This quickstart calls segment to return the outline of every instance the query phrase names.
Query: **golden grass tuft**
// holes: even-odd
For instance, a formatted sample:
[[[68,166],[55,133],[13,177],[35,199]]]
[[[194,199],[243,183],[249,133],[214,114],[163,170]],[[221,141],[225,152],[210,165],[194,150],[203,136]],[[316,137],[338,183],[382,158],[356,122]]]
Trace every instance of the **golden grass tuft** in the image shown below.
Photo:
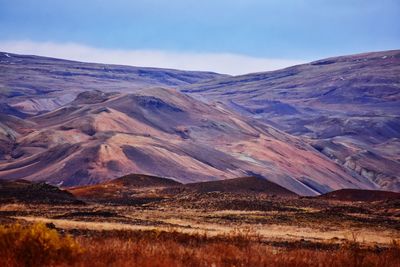
[[[77,258],[82,252],[77,242],[71,236],[61,236],[55,229],[49,229],[44,223],[38,223],[28,226],[23,226],[19,224],[15,224],[7,226],[0,226],[0,266],[41,266],[70,263],[76,260]]]

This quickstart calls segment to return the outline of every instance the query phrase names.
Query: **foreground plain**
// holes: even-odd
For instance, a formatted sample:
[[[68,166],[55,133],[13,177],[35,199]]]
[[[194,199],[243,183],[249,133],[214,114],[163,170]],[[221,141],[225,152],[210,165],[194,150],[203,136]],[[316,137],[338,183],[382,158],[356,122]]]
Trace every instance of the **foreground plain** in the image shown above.
[[[64,265],[83,266],[183,266],[400,266],[400,251],[398,243],[400,239],[400,200],[396,194],[390,198],[372,201],[345,201],[334,199],[345,194],[333,194],[322,197],[300,197],[292,195],[281,196],[255,192],[202,192],[171,188],[157,189],[141,188],[126,202],[113,198],[94,198],[81,201],[69,200],[71,204],[65,204],[65,192],[61,204],[55,202],[31,203],[27,201],[4,201],[0,207],[0,217],[2,228],[0,239],[3,265],[10,266]],[[77,195],[86,190],[86,197],[90,196],[90,187],[70,190]],[[208,186],[197,185],[193,186],[204,191]],[[52,242],[56,252],[51,252]],[[30,256],[18,257],[17,253]],[[8,234],[14,228],[14,234]],[[24,230],[30,234],[21,234]],[[102,193],[109,196],[109,192]]]

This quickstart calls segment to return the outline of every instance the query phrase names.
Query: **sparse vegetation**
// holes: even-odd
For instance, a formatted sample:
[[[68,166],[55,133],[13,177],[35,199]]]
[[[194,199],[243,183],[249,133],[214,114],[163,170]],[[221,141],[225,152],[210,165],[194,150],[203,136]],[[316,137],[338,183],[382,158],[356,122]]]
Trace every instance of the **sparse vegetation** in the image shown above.
[[[250,229],[232,231],[228,234],[210,237],[204,234],[186,234],[174,231],[83,231],[76,234],[75,240],[69,237],[64,237],[54,230],[46,228],[44,224],[35,224],[28,227],[16,224],[6,227],[1,227],[0,234],[1,257],[0,262],[2,266],[138,266],[144,267],[149,266],[331,266],[372,266],[387,267],[400,266],[400,245],[395,242],[388,248],[383,249],[363,248],[355,239],[337,247],[329,249],[323,247],[310,249],[300,247],[280,248],[273,247],[262,241],[258,235]]]
[[[93,264],[97,266],[218,266],[330,266],[344,267],[371,266],[387,267],[400,266],[400,246],[395,242],[392,247],[383,251],[364,249],[357,243],[345,244],[335,250],[326,250],[295,248],[276,249],[262,242],[254,235],[248,232],[235,232],[228,235],[209,237],[202,235],[191,235],[174,232],[165,232],[151,231],[149,232],[117,232],[108,237],[92,238],[81,238],[80,243],[88,250],[75,264],[85,266]]]
[[[12,195],[12,199],[0,205],[0,262],[0,266],[172,266],[341,266],[400,266],[400,247],[398,242],[389,243],[394,239],[400,240],[399,228],[400,216],[397,199],[368,202],[339,201],[322,198],[286,197],[250,192],[172,192],[157,188],[129,188],[117,186],[108,192],[119,194],[121,188],[130,194],[121,194],[116,198],[104,198],[105,193],[97,195],[84,205],[57,201],[28,202],[26,196]]]

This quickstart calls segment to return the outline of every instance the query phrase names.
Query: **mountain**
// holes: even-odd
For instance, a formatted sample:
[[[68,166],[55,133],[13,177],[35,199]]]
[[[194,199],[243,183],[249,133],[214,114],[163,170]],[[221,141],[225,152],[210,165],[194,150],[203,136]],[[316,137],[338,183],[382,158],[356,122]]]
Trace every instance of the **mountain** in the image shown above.
[[[326,59],[271,72],[251,74],[233,77],[207,72],[195,72],[86,63],[31,56],[0,53],[0,179],[26,179],[32,181],[43,181],[64,187],[102,183],[127,174],[134,173],[170,178],[182,183],[190,183],[250,176],[260,176],[300,195],[315,195],[344,188],[400,190],[400,124],[399,119],[400,51],[386,51]]]
[[[167,88],[176,87],[225,76],[220,74],[209,72],[184,71],[168,69],[149,68],[79,62],[38,56],[22,55],[0,52],[0,112],[4,112],[3,108],[7,103],[8,107],[15,108],[20,112],[35,114],[46,111],[51,111],[73,100],[79,93],[95,89],[107,92],[117,91],[122,92],[133,92],[138,89],[161,86]]]
[[[400,138],[400,50],[394,50],[330,58],[271,72],[256,73],[233,77],[223,77],[197,84],[184,86],[181,91],[194,97],[211,102],[218,101],[248,117],[256,118],[285,132],[301,137],[321,152],[346,168],[380,185],[382,189],[400,191]]]
[[[255,175],[259,175],[298,194],[307,195],[314,195],[342,188],[353,188],[374,189],[378,187],[369,180],[347,172],[344,167],[336,163],[299,138],[287,134],[259,121],[239,115],[220,104],[207,104],[171,89],[154,88],[139,90],[135,93],[108,93],[94,90],[81,93],[70,103],[52,111],[27,118],[15,124],[5,123],[15,134],[7,151],[0,157],[5,159],[0,161],[0,179],[26,179],[32,181],[44,181],[65,187],[101,183],[131,173],[139,173],[170,178],[183,183],[215,180]],[[16,118],[10,115],[4,115],[10,118]],[[31,129],[25,130],[28,124]]]

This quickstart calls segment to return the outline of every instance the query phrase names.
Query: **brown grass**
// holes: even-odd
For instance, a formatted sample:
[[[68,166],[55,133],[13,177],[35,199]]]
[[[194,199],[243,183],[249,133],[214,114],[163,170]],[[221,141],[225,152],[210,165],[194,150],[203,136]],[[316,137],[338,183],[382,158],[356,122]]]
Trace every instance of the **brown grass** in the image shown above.
[[[173,233],[150,231],[148,232],[137,232],[130,237],[122,235],[112,236],[100,239],[84,238],[79,241],[87,250],[78,265],[85,266],[97,259],[95,266],[141,266],[145,267],[156,266],[300,266],[341,266],[345,267],[370,266],[400,266],[400,247],[395,242],[391,248],[381,252],[370,250],[362,249],[356,241],[347,243],[337,250],[329,251],[322,251],[297,248],[277,250],[261,242],[256,235],[246,232],[233,233],[229,235],[210,237],[199,235],[190,235],[173,232]]]
[[[235,231],[231,233],[212,237],[205,235],[151,230],[153,231],[80,231],[74,240],[62,236],[53,230],[46,229],[43,224],[35,224],[29,227],[23,227],[15,225],[8,228],[2,227],[0,233],[1,266],[44,266],[48,265],[67,266],[140,266],[144,267],[157,266],[299,266],[318,266],[347,267],[368,266],[391,267],[400,266],[400,245],[394,241],[391,247],[383,249],[362,248],[355,238],[336,249],[327,250],[307,249],[299,247],[283,248],[274,248],[264,243],[258,235],[249,229]]]

